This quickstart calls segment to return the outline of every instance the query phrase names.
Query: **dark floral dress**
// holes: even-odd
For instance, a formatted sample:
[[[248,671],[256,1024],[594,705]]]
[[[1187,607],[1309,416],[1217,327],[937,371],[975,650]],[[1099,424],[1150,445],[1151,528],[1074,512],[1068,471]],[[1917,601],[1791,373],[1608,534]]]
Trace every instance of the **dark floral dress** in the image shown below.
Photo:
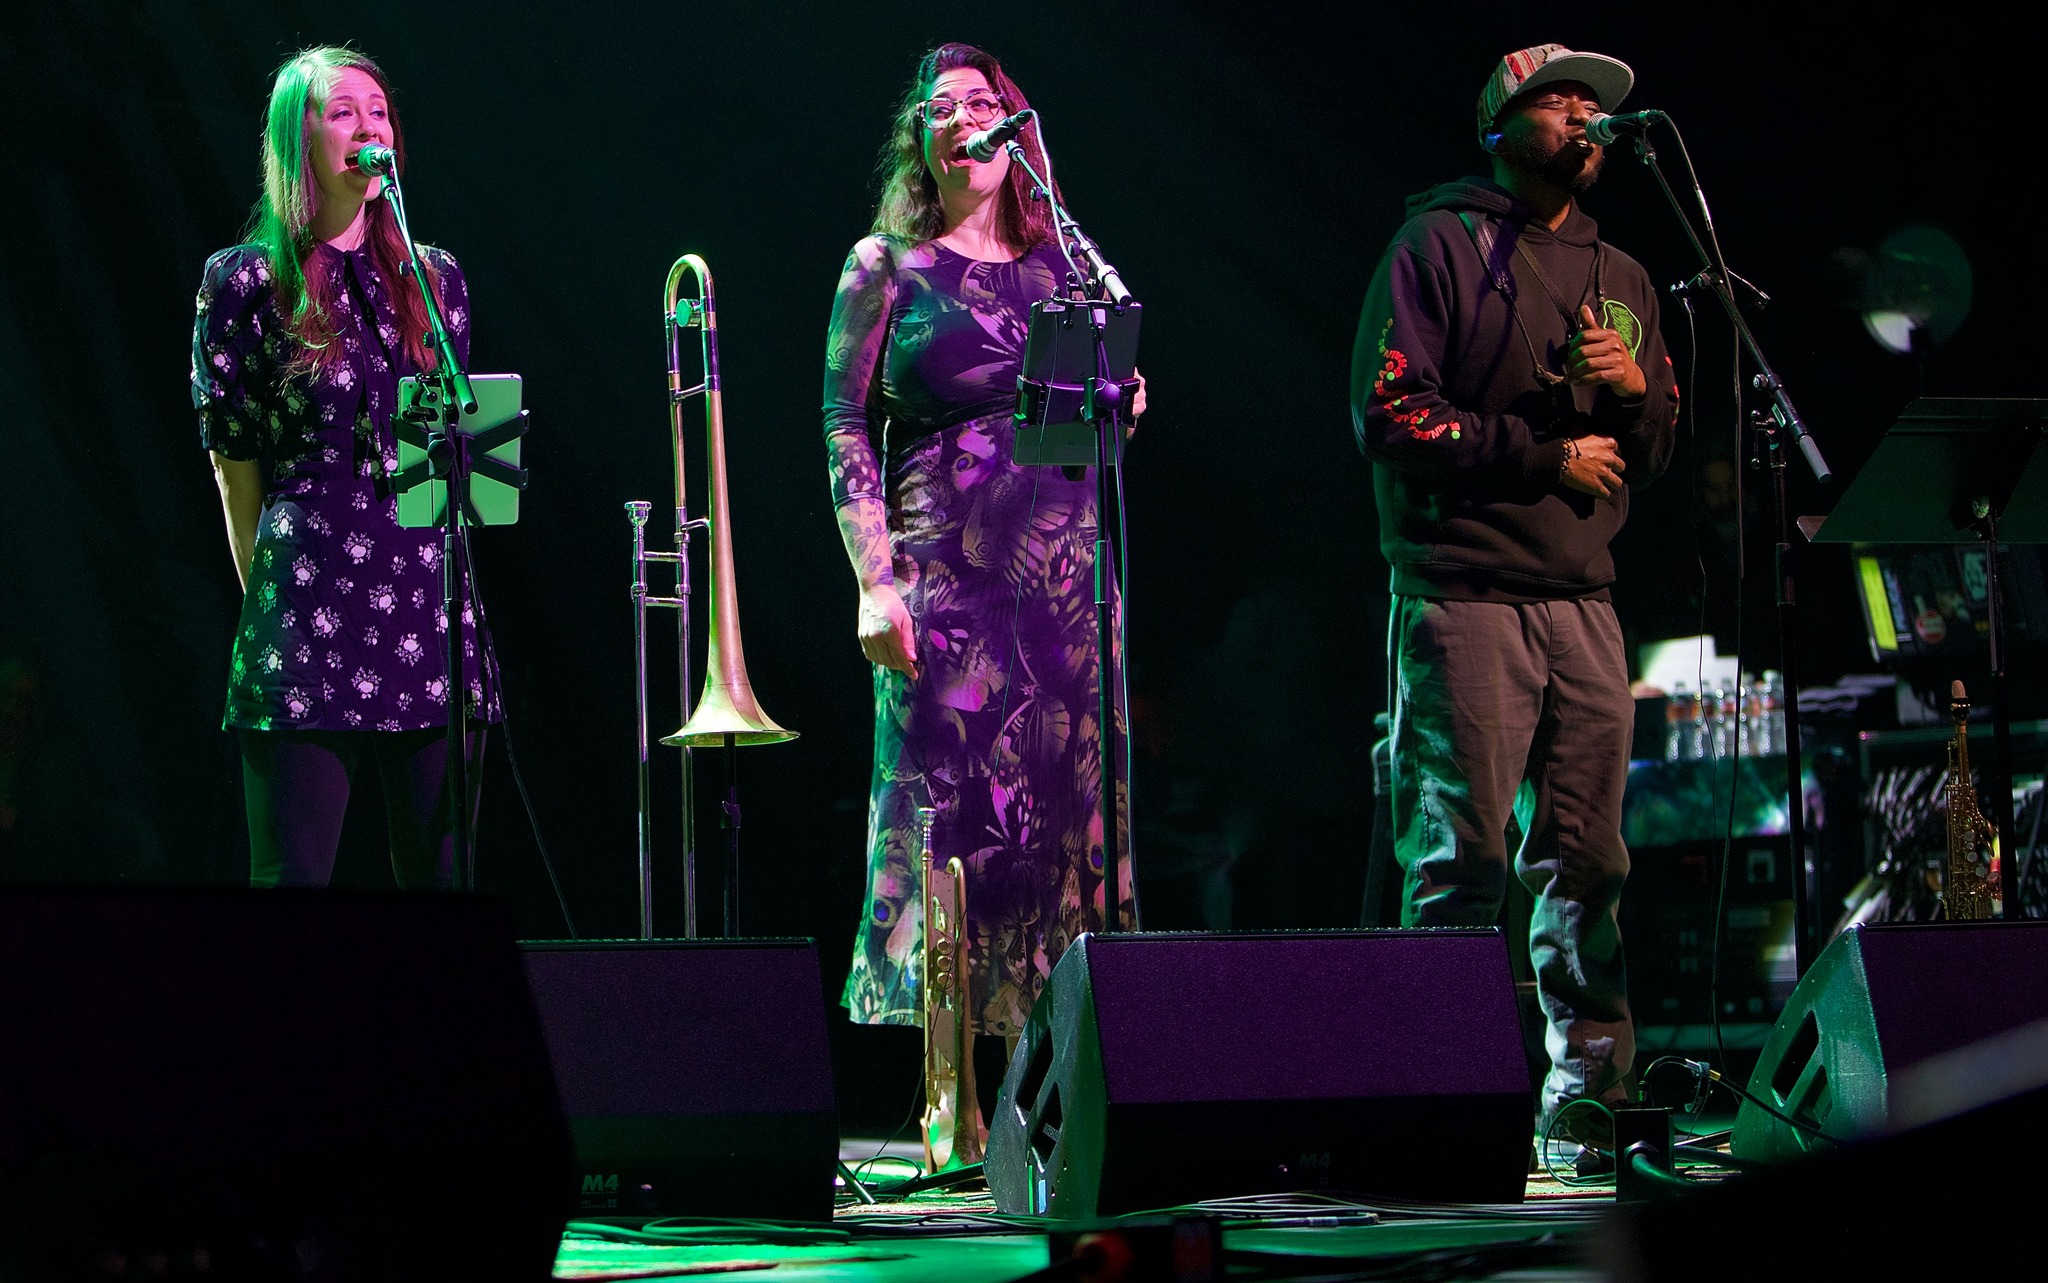
[[[245,244],[216,254],[206,264],[197,299],[191,388],[205,447],[232,459],[259,461],[265,486],[252,566],[233,643],[225,728],[402,731],[444,727],[449,713],[441,530],[401,527],[397,520],[397,449],[392,427],[400,377],[418,373],[396,331],[390,290],[417,288],[407,279],[385,282],[368,250],[316,249],[305,265],[308,277],[325,272],[333,283],[334,321],[346,360],[311,374],[285,373],[300,345],[281,316],[262,248]],[[463,591],[463,679],[470,715],[495,722],[499,715],[495,665]],[[421,253],[440,275],[442,312],[459,356],[467,361],[469,322],[465,282],[452,255],[424,246]]]
[[[918,808],[935,806],[934,860],[960,858],[966,871],[971,1012],[981,1033],[1018,1033],[1058,956],[1083,931],[1105,929],[1096,613],[1094,603],[1095,477],[1014,463],[1012,414],[1030,306],[1052,295],[1066,268],[1055,246],[1039,246],[1015,262],[977,262],[936,243],[913,245],[870,236],[855,247],[839,283],[828,340],[824,423],[835,504],[875,497],[886,507],[895,582],[915,625],[919,678],[874,666],[876,727],[868,838],[869,894],[843,1001],[854,1021],[921,1024]],[[1135,922],[1129,859],[1124,860],[1119,926]],[[1120,831],[1128,833],[1126,787],[1120,771],[1116,811]],[[1121,754],[1121,725],[1110,748]]]

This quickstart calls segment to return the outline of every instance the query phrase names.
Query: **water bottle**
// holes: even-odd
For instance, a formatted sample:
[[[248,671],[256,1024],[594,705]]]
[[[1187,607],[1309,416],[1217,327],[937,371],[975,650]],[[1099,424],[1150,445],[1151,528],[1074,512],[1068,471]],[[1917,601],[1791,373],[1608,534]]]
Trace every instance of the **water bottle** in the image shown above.
[[[1763,675],[1762,708],[1763,738],[1768,747],[1765,751],[1773,753],[1785,753],[1788,747],[1787,726],[1783,702],[1784,676],[1779,670],[1766,670]]]
[[[1742,756],[1763,756],[1772,752],[1763,722],[1764,682],[1760,677],[1746,676],[1743,683],[1742,738]]]
[[[1681,682],[1667,698],[1666,713],[1666,761],[1692,761],[1698,756],[1695,738],[1695,723],[1698,713],[1698,701],[1686,684]]]

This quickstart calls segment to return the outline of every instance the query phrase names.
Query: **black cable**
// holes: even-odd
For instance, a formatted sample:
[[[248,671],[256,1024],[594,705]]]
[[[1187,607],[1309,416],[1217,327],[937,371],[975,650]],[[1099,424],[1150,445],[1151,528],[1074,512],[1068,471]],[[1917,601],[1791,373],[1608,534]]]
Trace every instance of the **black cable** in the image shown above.
[[[523,804],[538,851],[552,887],[570,939],[578,938],[566,899],[544,840],[533,804],[514,752],[509,701],[504,699],[502,679],[493,672],[497,667],[494,646],[490,644],[491,634],[476,572],[471,537],[459,540],[462,548],[467,591],[477,619],[480,682],[489,681],[498,688],[501,716],[500,729],[505,743],[507,760]],[[474,879],[474,847],[472,843],[472,883]],[[451,698],[460,697],[460,692],[450,691]],[[457,627],[457,621],[450,619],[449,627]],[[488,693],[482,705],[488,710]]]
[[[1747,578],[1746,495],[1741,463],[1745,445],[1742,382],[1742,345],[1738,340],[1731,349],[1731,378],[1735,415],[1734,454],[1730,461],[1734,479],[1736,576],[1735,611],[1737,682],[1741,682],[1746,603],[1743,588]],[[1710,924],[1709,1023],[1716,1061],[1727,1064],[1719,994],[1722,931],[1726,913],[1727,887],[1740,774],[1740,753],[1731,757],[1728,804],[1713,914]],[[1734,276],[1727,266],[1690,155],[1675,122],[1667,120],[1700,209],[1710,267],[1732,298]],[[1706,634],[1707,601],[1706,576],[1702,570],[1701,633]],[[1696,678],[1701,684],[1702,713],[1706,696],[1703,679],[1704,644]],[[1738,745],[1744,693],[1737,691]],[[1697,373],[1697,336],[1694,328],[1692,342],[1694,368],[1689,377]],[[1718,763],[1714,768],[1713,787],[1717,796],[1720,783]],[[1690,230],[1691,221],[1682,210],[1673,209]],[[1688,296],[1686,305],[1690,327],[1693,314]],[[1788,805],[1799,805],[1799,798],[1788,798]]]
[[[1698,1090],[1692,1102],[1673,1108],[1689,1114],[1698,1112],[1702,1105],[1706,1088],[1715,1085],[1720,1086],[1791,1126],[1829,1143],[1839,1145],[1845,1142],[1813,1125],[1789,1116],[1735,1084],[1707,1064],[1678,1056],[1663,1056],[1653,1061],[1644,1072],[1644,1079],[1649,1079],[1662,1066],[1668,1063],[1683,1065],[1690,1071]],[[1733,1128],[1705,1136],[1695,1136],[1679,1143],[1678,1149],[1693,1145],[1697,1150],[1715,1139],[1731,1138]],[[1739,1159],[1731,1159],[1726,1165],[1737,1167],[1754,1166]]]
[[[1815,1125],[1787,1115],[1769,1103],[1753,1095],[1747,1090],[1734,1084],[1717,1072],[1710,1069],[1708,1075],[1711,1081],[1723,1087],[1781,1121],[1820,1140],[1839,1146],[1847,1143],[1840,1138],[1831,1135]]]
[[[929,1173],[922,1172],[887,1186],[870,1190],[876,1203],[904,1201],[918,1194],[951,1189],[960,1185],[985,1180],[982,1162],[978,1162],[955,1168],[945,1168]]]
[[[1720,998],[1721,948],[1726,912],[1740,767],[1731,765],[1728,801],[1714,906],[1710,922],[1709,1024],[1716,1063],[1726,1066],[1727,1062]],[[1741,345],[1735,342],[1731,349],[1731,384],[1735,416],[1734,449],[1730,464],[1735,486],[1736,580],[1734,593],[1736,670],[1738,685],[1742,678],[1746,606],[1744,587],[1747,577],[1746,526],[1746,498],[1742,462],[1745,445],[1741,372]],[[1693,172],[1681,140],[1680,149],[1690,176]],[[1719,790],[1719,769],[1715,766],[1714,789]],[[1721,254],[1716,244],[1715,257],[1718,266]]]
[[[563,1227],[565,1236],[616,1242],[660,1246],[708,1246],[747,1245],[808,1246],[851,1243],[855,1236],[844,1230],[812,1224],[763,1220],[671,1217],[648,1221],[637,1228],[595,1221],[572,1220]]]
[[[1134,803],[1134,729],[1131,723],[1129,687],[1129,574],[1128,529],[1124,483],[1124,457],[1129,432],[1120,432],[1116,442],[1113,484],[1117,542],[1115,573],[1115,601],[1108,606],[1113,612],[1113,645],[1117,689],[1112,698],[1123,724],[1122,745],[1123,771],[1120,778],[1125,790],[1126,805],[1120,805],[1113,795],[1108,800],[1109,827],[1105,833],[1105,843],[1114,842],[1121,850],[1118,873],[1119,904],[1106,907],[1105,917],[1114,929],[1121,929],[1121,894],[1127,890],[1133,903],[1133,928],[1139,927],[1134,870],[1135,821],[1131,814]],[[1104,731],[1112,747],[1117,739],[1114,725]],[[1098,663],[1107,665],[1112,657],[1101,656]]]
[[[1583,1250],[1550,1232],[1532,1238],[1470,1247],[1456,1247],[1390,1255],[1344,1257],[1272,1252],[1226,1251],[1228,1263],[1255,1267],[1256,1272],[1230,1274],[1232,1278],[1258,1283],[1286,1281],[1292,1283],[1399,1283],[1410,1280],[1422,1283],[1486,1277],[1511,1271],[1546,1275],[1560,1268],[1583,1263]]]
[[[1699,1183],[1658,1166],[1653,1150],[1639,1141],[1630,1147],[1622,1157],[1628,1162],[1632,1175],[1662,1190],[1673,1192],[1691,1192]]]
[[[1613,1179],[1612,1172],[1591,1176],[1580,1176],[1575,1172],[1569,1177],[1559,1174],[1551,1158],[1550,1150],[1561,1123],[1572,1109],[1595,1108],[1607,1117],[1610,1136],[1616,1123],[1610,1106],[1595,1098],[1583,1097],[1565,1102],[1551,1118],[1538,1142],[1538,1153],[1546,1175],[1561,1184],[1571,1187],[1605,1184]],[[1581,1148],[1601,1152],[1581,1142]]]
[[[1720,988],[1723,932],[1727,914],[1727,901],[1740,775],[1740,755],[1729,759],[1729,788],[1714,907],[1710,922],[1709,1018],[1716,1062],[1727,1065],[1724,1032],[1721,1021]],[[1743,594],[1738,580],[1735,617],[1735,652],[1738,687],[1744,670],[1744,615]],[[1741,517],[1740,484],[1738,479],[1737,542],[1741,542]],[[1714,767],[1714,789],[1720,789],[1719,762]],[[1738,693],[1737,707],[1739,716],[1745,697]]]
[[[926,1091],[921,1069],[916,1091],[909,1110],[901,1122],[877,1148],[873,1155],[850,1168],[857,1178],[867,1169],[884,1157],[889,1146],[897,1140],[912,1121],[920,1116],[920,1111],[925,1102]],[[847,1191],[847,1197],[856,1197],[852,1191]]]

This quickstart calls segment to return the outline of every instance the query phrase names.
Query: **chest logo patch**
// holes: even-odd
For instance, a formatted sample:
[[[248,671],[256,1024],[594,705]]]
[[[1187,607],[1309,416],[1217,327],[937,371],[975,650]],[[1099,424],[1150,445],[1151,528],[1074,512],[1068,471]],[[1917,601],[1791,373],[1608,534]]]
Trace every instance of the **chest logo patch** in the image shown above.
[[[1619,334],[1632,359],[1638,356],[1642,337],[1642,328],[1638,319],[1628,307],[1618,300],[1605,299],[1602,306],[1602,320],[1604,328],[1612,329]]]

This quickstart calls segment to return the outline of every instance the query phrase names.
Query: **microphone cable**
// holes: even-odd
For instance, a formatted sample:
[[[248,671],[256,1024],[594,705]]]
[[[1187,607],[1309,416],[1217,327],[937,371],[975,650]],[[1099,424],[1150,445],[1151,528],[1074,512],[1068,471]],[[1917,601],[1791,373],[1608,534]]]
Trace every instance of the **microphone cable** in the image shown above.
[[[532,800],[514,751],[510,703],[504,698],[494,645],[479,645],[479,681],[490,681],[497,689],[501,703],[500,729],[504,740],[508,764],[523,805],[536,846],[570,939],[579,939],[568,904],[543,835]],[[461,541],[467,596],[476,613],[478,637],[488,640],[492,637],[476,572],[471,537],[475,528],[467,528]],[[474,847],[472,843],[472,879],[474,875]],[[457,627],[457,620],[449,620],[449,627]],[[488,686],[483,707],[488,708]],[[481,791],[480,773],[477,788]]]

